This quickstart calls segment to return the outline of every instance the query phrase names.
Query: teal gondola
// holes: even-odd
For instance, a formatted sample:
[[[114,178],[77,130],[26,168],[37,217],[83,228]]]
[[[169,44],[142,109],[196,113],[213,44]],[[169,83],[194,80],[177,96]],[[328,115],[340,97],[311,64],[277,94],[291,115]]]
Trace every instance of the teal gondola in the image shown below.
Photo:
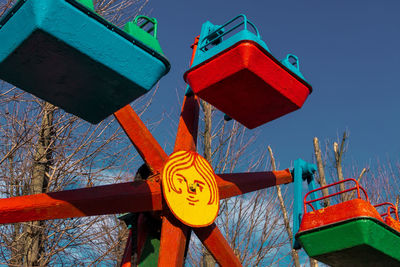
[[[91,1],[57,0],[20,0],[0,21],[0,78],[59,107],[92,123],[97,123],[121,108],[149,91],[170,69],[170,64],[163,54],[156,38],[157,23],[155,19],[147,19],[154,25],[151,29],[154,33],[150,38],[140,25],[133,32],[129,26],[125,32],[94,13],[93,6],[86,5]]]

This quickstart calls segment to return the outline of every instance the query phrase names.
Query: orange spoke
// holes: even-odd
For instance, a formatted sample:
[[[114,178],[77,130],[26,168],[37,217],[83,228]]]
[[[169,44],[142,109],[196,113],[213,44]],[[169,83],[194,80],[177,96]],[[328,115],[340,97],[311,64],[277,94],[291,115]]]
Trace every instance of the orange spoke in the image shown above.
[[[114,115],[121,126],[131,141],[142,158],[146,163],[149,167],[153,173],[160,173],[167,158],[167,155],[156,140],[136,113],[130,105],[125,106],[125,107],[114,113]]]
[[[190,232],[190,228],[184,225],[174,217],[170,214],[169,214],[163,218],[161,231],[160,250],[158,266],[179,267],[183,266],[185,253],[186,241]]]
[[[122,213],[129,212],[156,211],[162,210],[162,198],[160,184],[153,181],[139,181],[133,182],[116,184],[56,192],[0,199],[0,224],[20,222],[78,217],[97,215]]]
[[[282,184],[285,184],[293,182],[293,178],[289,169],[278,171],[244,173],[220,174],[216,174],[216,179],[220,196],[220,199],[223,199],[239,195]]]
[[[192,94],[192,95],[184,97],[178,128],[175,144],[174,151],[184,150],[187,151],[196,151],[197,137],[198,130],[199,112],[199,102],[198,97]],[[190,65],[192,65],[193,61],[196,51],[198,43],[199,38],[197,36],[192,46],[193,51]]]
[[[204,245],[209,251],[220,266],[225,267],[229,267],[242,266],[239,260],[230,246],[214,222],[213,224],[207,227],[197,228],[193,228],[193,230],[197,236]]]

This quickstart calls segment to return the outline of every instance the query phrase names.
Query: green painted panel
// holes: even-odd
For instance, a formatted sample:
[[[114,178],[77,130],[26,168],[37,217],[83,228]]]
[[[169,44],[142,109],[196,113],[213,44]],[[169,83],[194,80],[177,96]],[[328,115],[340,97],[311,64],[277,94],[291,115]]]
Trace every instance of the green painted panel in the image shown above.
[[[138,26],[133,22],[129,22],[125,24],[124,29],[127,33],[131,34],[132,36],[151,48],[157,52],[163,55],[163,52],[160,45],[158,41],[155,37],[144,30]]]
[[[94,7],[93,0],[75,0],[85,6],[91,10],[94,11]]]
[[[362,219],[351,220],[336,224],[322,229],[300,233],[296,236],[309,256],[327,264],[334,266],[400,266],[400,233],[391,230],[382,223],[376,220],[367,218],[360,218]]]
[[[157,266],[158,264],[158,259],[160,243],[159,237],[151,236],[146,240],[146,241],[142,252],[139,264],[139,267],[148,267]]]

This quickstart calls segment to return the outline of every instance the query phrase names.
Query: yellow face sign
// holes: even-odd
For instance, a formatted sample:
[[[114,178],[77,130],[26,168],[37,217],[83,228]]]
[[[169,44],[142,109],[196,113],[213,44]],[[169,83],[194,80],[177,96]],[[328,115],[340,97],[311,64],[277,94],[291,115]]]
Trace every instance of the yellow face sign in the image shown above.
[[[173,214],[183,223],[192,227],[202,227],[207,226],[213,223],[218,213],[219,207],[219,194],[214,172],[210,164],[201,156],[195,152],[179,151],[170,155],[170,156],[164,167],[162,177],[163,192],[168,205]]]

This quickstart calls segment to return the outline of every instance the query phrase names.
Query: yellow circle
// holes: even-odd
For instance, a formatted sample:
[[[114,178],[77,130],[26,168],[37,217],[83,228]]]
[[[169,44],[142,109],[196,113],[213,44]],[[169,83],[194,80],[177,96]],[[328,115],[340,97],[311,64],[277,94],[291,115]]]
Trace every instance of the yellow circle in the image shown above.
[[[202,227],[207,226],[213,223],[218,213],[219,207],[219,194],[214,172],[209,162],[195,152],[187,151],[179,151],[171,154],[163,169],[162,178],[162,183],[164,196],[169,207],[173,214],[184,224],[194,227]]]

